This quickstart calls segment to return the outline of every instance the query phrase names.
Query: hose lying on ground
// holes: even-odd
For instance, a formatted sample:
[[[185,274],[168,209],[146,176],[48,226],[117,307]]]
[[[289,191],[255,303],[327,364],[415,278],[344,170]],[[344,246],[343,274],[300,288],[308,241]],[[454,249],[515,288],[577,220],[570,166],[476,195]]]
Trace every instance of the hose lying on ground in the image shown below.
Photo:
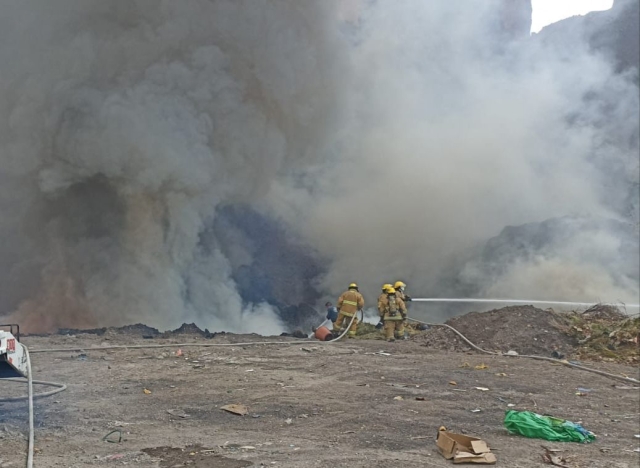
[[[332,344],[342,339],[349,330],[357,315],[354,315],[344,331],[337,337],[330,341],[320,342],[314,339],[310,339],[293,341],[262,341],[234,343],[190,343],[168,344],[122,345],[118,345],[95,347],[60,348],[42,349],[37,349],[31,350],[31,354],[38,353],[73,352],[93,351],[123,349],[152,349],[172,347],[235,347],[265,345],[296,345],[302,343],[317,343]]]
[[[59,393],[67,389],[67,385],[60,383],[37,380],[33,380],[32,383],[36,385],[43,385],[45,386],[58,387],[53,390],[48,391],[32,395],[34,400],[35,399],[51,396],[55,394]],[[4,397],[0,398],[0,403],[12,402],[16,401],[20,401],[24,400],[28,398],[27,396],[22,396],[18,397]],[[3,382],[28,383],[26,379],[20,378],[8,378],[2,379],[2,383]]]
[[[38,383],[46,385],[55,386],[59,388],[46,394],[40,394],[37,396],[46,396],[60,392],[66,389],[66,385],[51,382],[35,381],[32,378],[32,374],[29,350],[22,344],[26,358],[27,376],[26,382],[24,379],[16,378],[2,379],[6,381],[24,383],[28,384],[28,397],[2,398],[1,397],[0,402],[8,402],[28,399],[28,413],[29,434],[28,443],[27,468],[33,468],[34,443],[34,414],[33,401],[34,397],[33,392],[33,384]]]
[[[259,345],[296,345],[302,343],[318,343],[331,344],[343,338],[348,331],[356,316],[354,315],[346,328],[341,335],[331,341],[325,342],[320,342],[316,340],[283,341],[232,343],[189,343],[173,344],[141,345],[119,345],[100,347],[86,348],[68,348],[36,349],[31,351],[31,353],[39,353],[95,351],[118,349],[146,349],[176,347],[233,347]],[[511,355],[485,350],[476,345],[456,329],[446,324],[430,323],[411,318],[408,318],[408,320],[434,327],[437,326],[449,329],[455,333],[474,349],[482,353],[499,356],[521,357],[538,360],[542,360],[564,365],[573,368],[578,369],[625,382],[635,384],[640,383],[638,380],[632,378],[620,376],[580,365],[571,363],[567,361],[541,356],[527,355]]]
[[[629,383],[638,384],[640,381],[632,378],[617,375],[572,363],[567,361],[543,356],[514,354],[507,354],[485,350],[479,347],[473,343],[459,331],[447,324],[433,324],[425,322],[412,318],[408,318],[408,320],[418,323],[430,326],[437,326],[444,327],[451,330],[466,342],[470,346],[474,349],[482,353],[491,355],[502,356],[526,358],[537,360],[549,361],[555,363],[582,370]]]

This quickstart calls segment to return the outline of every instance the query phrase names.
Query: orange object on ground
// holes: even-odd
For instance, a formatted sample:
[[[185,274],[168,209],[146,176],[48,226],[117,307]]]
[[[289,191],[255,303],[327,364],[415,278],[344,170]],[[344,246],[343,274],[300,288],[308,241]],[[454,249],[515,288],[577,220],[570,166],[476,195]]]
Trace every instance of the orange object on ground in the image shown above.
[[[332,339],[333,337],[331,330],[324,326],[320,326],[322,327],[317,328],[314,335],[318,340],[323,341],[328,341]]]

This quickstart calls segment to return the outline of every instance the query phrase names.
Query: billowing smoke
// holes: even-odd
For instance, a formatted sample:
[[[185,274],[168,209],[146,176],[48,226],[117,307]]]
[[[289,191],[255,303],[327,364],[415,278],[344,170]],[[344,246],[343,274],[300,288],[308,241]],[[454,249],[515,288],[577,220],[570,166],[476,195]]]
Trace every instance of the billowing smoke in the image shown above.
[[[337,294],[349,281],[359,281],[366,296],[373,298],[382,282],[402,278],[415,293],[434,295],[461,290],[536,298],[638,301],[637,271],[619,268],[620,226],[632,223],[632,245],[637,249],[637,200],[638,102],[636,76],[617,72],[604,55],[593,52],[586,41],[568,52],[544,41],[529,39],[503,1],[452,2],[392,1],[207,0],[110,2],[83,0],[60,0],[56,2],[4,2],[0,19],[0,163],[0,235],[0,305],[33,330],[70,326],[114,325],[139,321],[165,329],[190,320],[212,329],[272,333],[284,330],[283,308]],[[595,220],[590,229],[576,232],[580,242],[553,239],[549,247],[525,249],[497,266],[478,257],[487,239],[499,235],[504,227],[567,217]]]
[[[297,192],[292,202],[308,215],[302,231],[323,252],[331,252],[335,260],[331,273],[324,278],[327,289],[336,290],[350,278],[364,278],[370,292],[386,279],[401,278],[410,283],[413,292],[435,297],[464,292],[486,296],[563,300],[616,300],[638,302],[638,272],[627,265],[637,264],[638,110],[637,72],[616,75],[606,56],[592,52],[585,40],[568,49],[526,37],[509,41],[499,30],[499,2],[480,2],[472,8],[457,2],[405,2],[379,2],[367,10],[353,54],[348,99],[351,113],[334,158],[330,156],[322,178],[314,181],[312,195]],[[475,258],[488,238],[499,235],[504,227],[568,216],[594,221],[584,230],[563,226],[545,249],[532,244],[515,255],[501,258],[502,266],[487,275],[486,261]],[[283,187],[280,199],[290,198],[291,190]],[[521,237],[513,241],[524,245],[529,241]],[[459,264],[466,254],[470,260]]]

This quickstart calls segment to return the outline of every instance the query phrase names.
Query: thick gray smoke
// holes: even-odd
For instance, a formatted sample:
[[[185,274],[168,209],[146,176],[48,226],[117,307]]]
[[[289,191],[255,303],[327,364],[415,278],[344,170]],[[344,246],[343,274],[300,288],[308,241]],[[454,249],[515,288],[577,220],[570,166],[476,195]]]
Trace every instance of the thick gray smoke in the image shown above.
[[[141,321],[164,329],[192,319],[209,328],[274,333],[285,327],[270,304],[244,300],[238,289],[234,269],[252,263],[253,254],[246,241],[215,228],[220,211],[230,205],[249,206],[273,220],[325,261],[326,272],[313,284],[318,294],[338,294],[345,284],[356,279],[370,298],[377,293],[380,283],[398,278],[410,283],[413,293],[439,294],[444,272],[460,261],[457,277],[486,294],[526,294],[530,298],[638,301],[637,278],[615,275],[617,265],[606,262],[620,241],[615,232],[595,230],[555,248],[509,263],[487,284],[476,261],[461,261],[505,227],[570,215],[637,223],[624,215],[631,183],[637,184],[638,95],[632,76],[616,74],[608,60],[583,46],[568,55],[545,43],[512,33],[502,1],[453,2],[391,1],[208,0],[119,2],[61,0],[2,3],[0,19],[0,163],[0,235],[0,304],[33,330],[69,326],[110,325]]]
[[[281,199],[288,199],[306,213],[307,223],[298,223],[312,243],[336,259],[331,272],[325,279],[326,289],[335,290],[351,278],[363,278],[370,292],[383,280],[401,278],[410,283],[412,292],[440,296],[456,289],[440,278],[453,258],[469,254],[504,227],[570,215],[584,218],[620,220],[631,227],[633,243],[627,262],[637,263],[638,101],[637,75],[615,75],[608,60],[579,43],[568,52],[552,45],[525,38],[509,41],[497,33],[499,2],[479,2],[469,9],[460,2],[400,2],[377,2],[364,16],[358,44],[353,49],[348,101],[351,112],[335,158],[329,161],[311,197],[282,188]],[[571,230],[554,242],[554,248],[505,259],[500,273],[489,279],[474,260],[461,268],[460,281],[476,286],[474,293],[489,296],[561,300],[616,300],[638,302],[638,275],[626,276],[620,262],[624,233],[609,222],[606,229]]]

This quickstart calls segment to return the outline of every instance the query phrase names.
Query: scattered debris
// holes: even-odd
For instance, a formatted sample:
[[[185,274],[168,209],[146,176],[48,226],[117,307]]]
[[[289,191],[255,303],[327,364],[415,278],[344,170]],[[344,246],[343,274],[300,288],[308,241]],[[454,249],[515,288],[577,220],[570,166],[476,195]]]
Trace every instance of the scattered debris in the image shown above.
[[[285,420],[285,422],[287,425],[291,425],[293,421],[291,418],[289,418]]]
[[[488,391],[491,389],[484,387],[472,387],[475,389],[481,391]]]
[[[119,454],[115,454],[107,456],[106,456],[101,460],[110,461],[119,460],[124,458],[125,456],[125,454],[121,454],[121,453]]]
[[[426,398],[424,397],[416,397],[415,400],[418,401],[426,401]]]
[[[509,356],[516,356],[520,354],[514,350],[510,350],[502,354]]]
[[[182,357],[183,355],[183,351],[180,349],[179,349],[175,352],[175,356],[178,357]]]
[[[495,456],[490,450],[486,442],[478,438],[448,432],[445,427],[441,427],[438,432],[436,443],[445,459],[452,460],[454,464],[463,463],[490,464],[495,464],[497,460]]]
[[[484,370],[489,368],[489,366],[488,366],[483,363],[479,364],[481,365],[477,365],[473,368],[476,370]]]
[[[144,388],[143,391],[144,394],[148,395],[152,394],[152,391],[146,388]]]
[[[102,440],[103,441],[110,443],[121,443],[122,441],[123,435],[122,430],[118,429],[115,429],[110,432],[103,437]],[[115,441],[113,437],[109,437],[113,435],[114,434],[118,434],[118,439],[116,440]]]
[[[549,464],[563,468],[570,468],[566,465],[566,461],[563,457],[553,454],[556,450],[551,450],[543,446],[545,450],[545,454],[542,454],[542,458],[545,463]]]
[[[248,414],[248,409],[246,406],[239,404],[231,404],[220,407],[220,409],[234,414],[243,416],[247,414]]]
[[[577,354],[580,358],[601,361],[624,362],[631,364],[637,364],[640,360],[638,353],[638,338],[640,334],[640,317],[630,317],[621,312],[617,307],[598,304],[581,313],[576,312],[568,316],[569,323],[565,329],[566,334],[578,342]]]
[[[457,382],[455,381],[451,381],[450,380],[449,385],[453,386],[457,386]]]
[[[171,415],[174,416],[184,419],[186,419],[190,417],[190,415],[179,409],[170,409],[166,411],[166,412]]]
[[[478,408],[474,409],[469,411],[473,413],[478,413],[482,412],[482,410]]]
[[[404,400],[405,399],[401,396],[397,396],[393,398],[393,400],[400,401]]]
[[[505,373],[497,373],[494,375],[501,377],[507,377],[507,374]]]
[[[587,443],[595,440],[595,435],[578,424],[573,422],[549,416],[544,416],[528,411],[522,411],[508,410],[505,416],[504,423],[508,431],[513,434],[518,434],[530,438],[537,438],[551,441],[570,442],[578,442]]]

